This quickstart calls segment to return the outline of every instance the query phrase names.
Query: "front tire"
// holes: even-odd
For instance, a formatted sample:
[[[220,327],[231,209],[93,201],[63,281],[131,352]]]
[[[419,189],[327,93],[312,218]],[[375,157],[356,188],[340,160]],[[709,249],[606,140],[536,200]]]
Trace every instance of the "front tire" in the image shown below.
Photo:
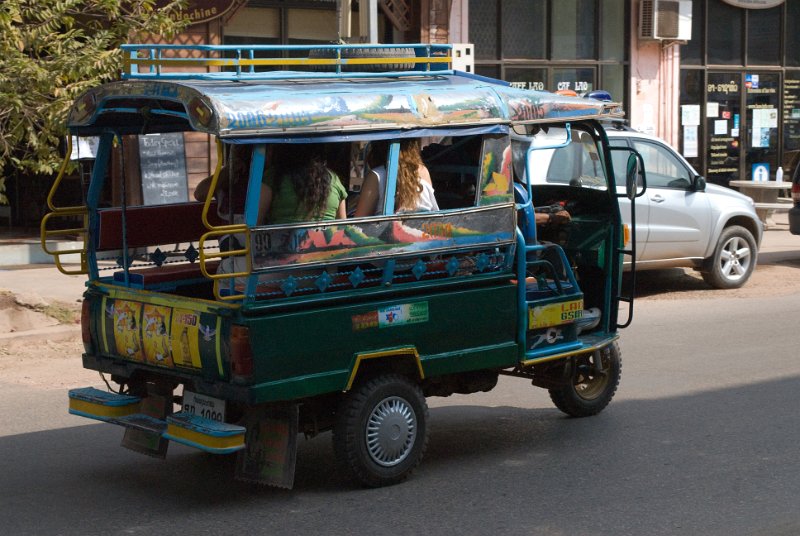
[[[748,230],[740,226],[731,226],[724,229],[720,236],[717,246],[712,257],[706,261],[705,269],[702,274],[703,279],[710,285],[719,289],[726,289],[739,288],[745,284],[754,270],[757,260],[757,249],[755,240]]]
[[[379,487],[399,483],[408,477],[421,460],[427,445],[427,426],[428,408],[420,387],[401,375],[388,374],[373,378],[345,395],[338,408],[333,433],[333,445],[338,464],[345,474],[369,487]]]
[[[616,392],[621,376],[621,357],[619,347],[615,342],[595,352],[574,357],[572,362],[567,365],[570,369],[570,380],[567,385],[549,390],[550,397],[557,408],[568,415],[574,417],[583,417],[596,415],[608,405]],[[597,371],[598,365],[602,372]]]

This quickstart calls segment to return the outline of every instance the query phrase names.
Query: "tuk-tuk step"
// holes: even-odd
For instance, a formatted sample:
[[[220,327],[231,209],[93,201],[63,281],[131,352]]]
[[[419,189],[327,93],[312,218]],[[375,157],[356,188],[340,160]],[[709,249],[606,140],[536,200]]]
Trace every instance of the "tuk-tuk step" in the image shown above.
[[[138,413],[141,401],[140,397],[104,391],[90,387],[69,390],[69,413],[103,421],[117,419]]]
[[[216,454],[227,454],[243,449],[245,445],[245,427],[220,422],[183,412],[167,416],[167,429],[163,437],[170,440]]]
[[[139,397],[103,391],[92,387],[69,390],[70,407],[69,413],[110,423],[133,429],[157,434],[167,439],[214,454],[226,454],[244,449],[245,427],[219,422],[183,412],[170,415],[164,420],[153,417],[139,412],[141,401]]]

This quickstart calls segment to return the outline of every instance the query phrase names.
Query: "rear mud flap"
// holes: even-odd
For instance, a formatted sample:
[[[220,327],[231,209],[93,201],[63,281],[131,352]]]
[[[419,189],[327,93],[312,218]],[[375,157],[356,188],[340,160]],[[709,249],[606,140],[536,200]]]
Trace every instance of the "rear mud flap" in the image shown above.
[[[244,450],[239,451],[236,466],[236,479],[266,485],[289,489],[293,488],[297,450],[297,441],[299,426],[299,409],[296,404],[283,407],[266,407],[252,408],[245,416],[243,424],[246,428],[245,442],[246,446]]]

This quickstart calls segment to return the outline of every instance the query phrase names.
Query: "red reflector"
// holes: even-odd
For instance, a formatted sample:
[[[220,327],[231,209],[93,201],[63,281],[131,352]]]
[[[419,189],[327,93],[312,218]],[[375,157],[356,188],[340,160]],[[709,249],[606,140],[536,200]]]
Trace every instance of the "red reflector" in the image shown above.
[[[235,325],[231,327],[231,370],[232,376],[243,377],[250,377],[253,373],[253,357],[252,350],[249,339],[249,328],[243,326]]]
[[[791,192],[793,201],[796,203],[800,203],[800,182],[796,182],[794,183],[793,183]]]
[[[82,339],[86,353],[91,352],[92,343],[91,334],[91,327],[90,323],[91,319],[89,301],[87,300],[83,300],[82,305],[80,323],[81,321],[81,329]]]

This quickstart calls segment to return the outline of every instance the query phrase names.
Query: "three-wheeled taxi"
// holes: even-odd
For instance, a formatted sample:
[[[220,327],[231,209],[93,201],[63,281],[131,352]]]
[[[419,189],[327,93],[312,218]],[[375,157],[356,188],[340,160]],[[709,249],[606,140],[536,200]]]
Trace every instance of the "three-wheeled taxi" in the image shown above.
[[[502,375],[522,378],[548,390],[555,405],[570,416],[592,416],[605,408],[617,390],[621,365],[617,343],[620,302],[633,303],[620,289],[627,236],[621,223],[609,147],[601,122],[620,115],[618,104],[518,89],[504,82],[450,70],[449,45],[403,45],[404,58],[390,59],[376,46],[275,47],[127,45],[124,80],[91,89],[76,101],[68,118],[71,135],[100,137],[85,206],[54,207],[42,221],[42,244],[63,272],[89,274],[82,308],[83,366],[103,373],[108,389],[84,388],[69,391],[69,413],[125,427],[123,446],[163,458],[171,441],[219,454],[236,453],[238,478],[285,487],[293,485],[297,437],[331,430],[337,460],[344,473],[370,487],[401,482],[420,463],[429,436],[426,397],[490,391]],[[264,204],[264,191],[288,164],[285,156],[304,143],[324,147],[327,168],[336,173],[347,193],[347,216],[276,222]],[[437,200],[433,210],[397,210],[401,144],[416,139]],[[194,202],[191,192],[174,202],[169,198],[187,182],[175,169],[188,165],[174,148],[201,139],[216,147],[216,168]],[[594,174],[532,189],[525,176],[533,151],[570,147],[557,171],[565,177],[574,169],[594,169]],[[374,214],[354,216],[366,174],[378,166],[365,155],[383,143],[380,201]],[[640,156],[627,149],[628,153],[628,197],[642,193],[645,176]],[[48,242],[63,233],[82,234],[82,248],[54,251]],[[537,206],[570,213],[569,223],[554,224],[552,216],[537,217]],[[133,185],[161,183],[161,196],[134,195]],[[524,151],[514,151],[511,133],[527,137]],[[80,266],[65,262],[65,255],[80,254]]]

